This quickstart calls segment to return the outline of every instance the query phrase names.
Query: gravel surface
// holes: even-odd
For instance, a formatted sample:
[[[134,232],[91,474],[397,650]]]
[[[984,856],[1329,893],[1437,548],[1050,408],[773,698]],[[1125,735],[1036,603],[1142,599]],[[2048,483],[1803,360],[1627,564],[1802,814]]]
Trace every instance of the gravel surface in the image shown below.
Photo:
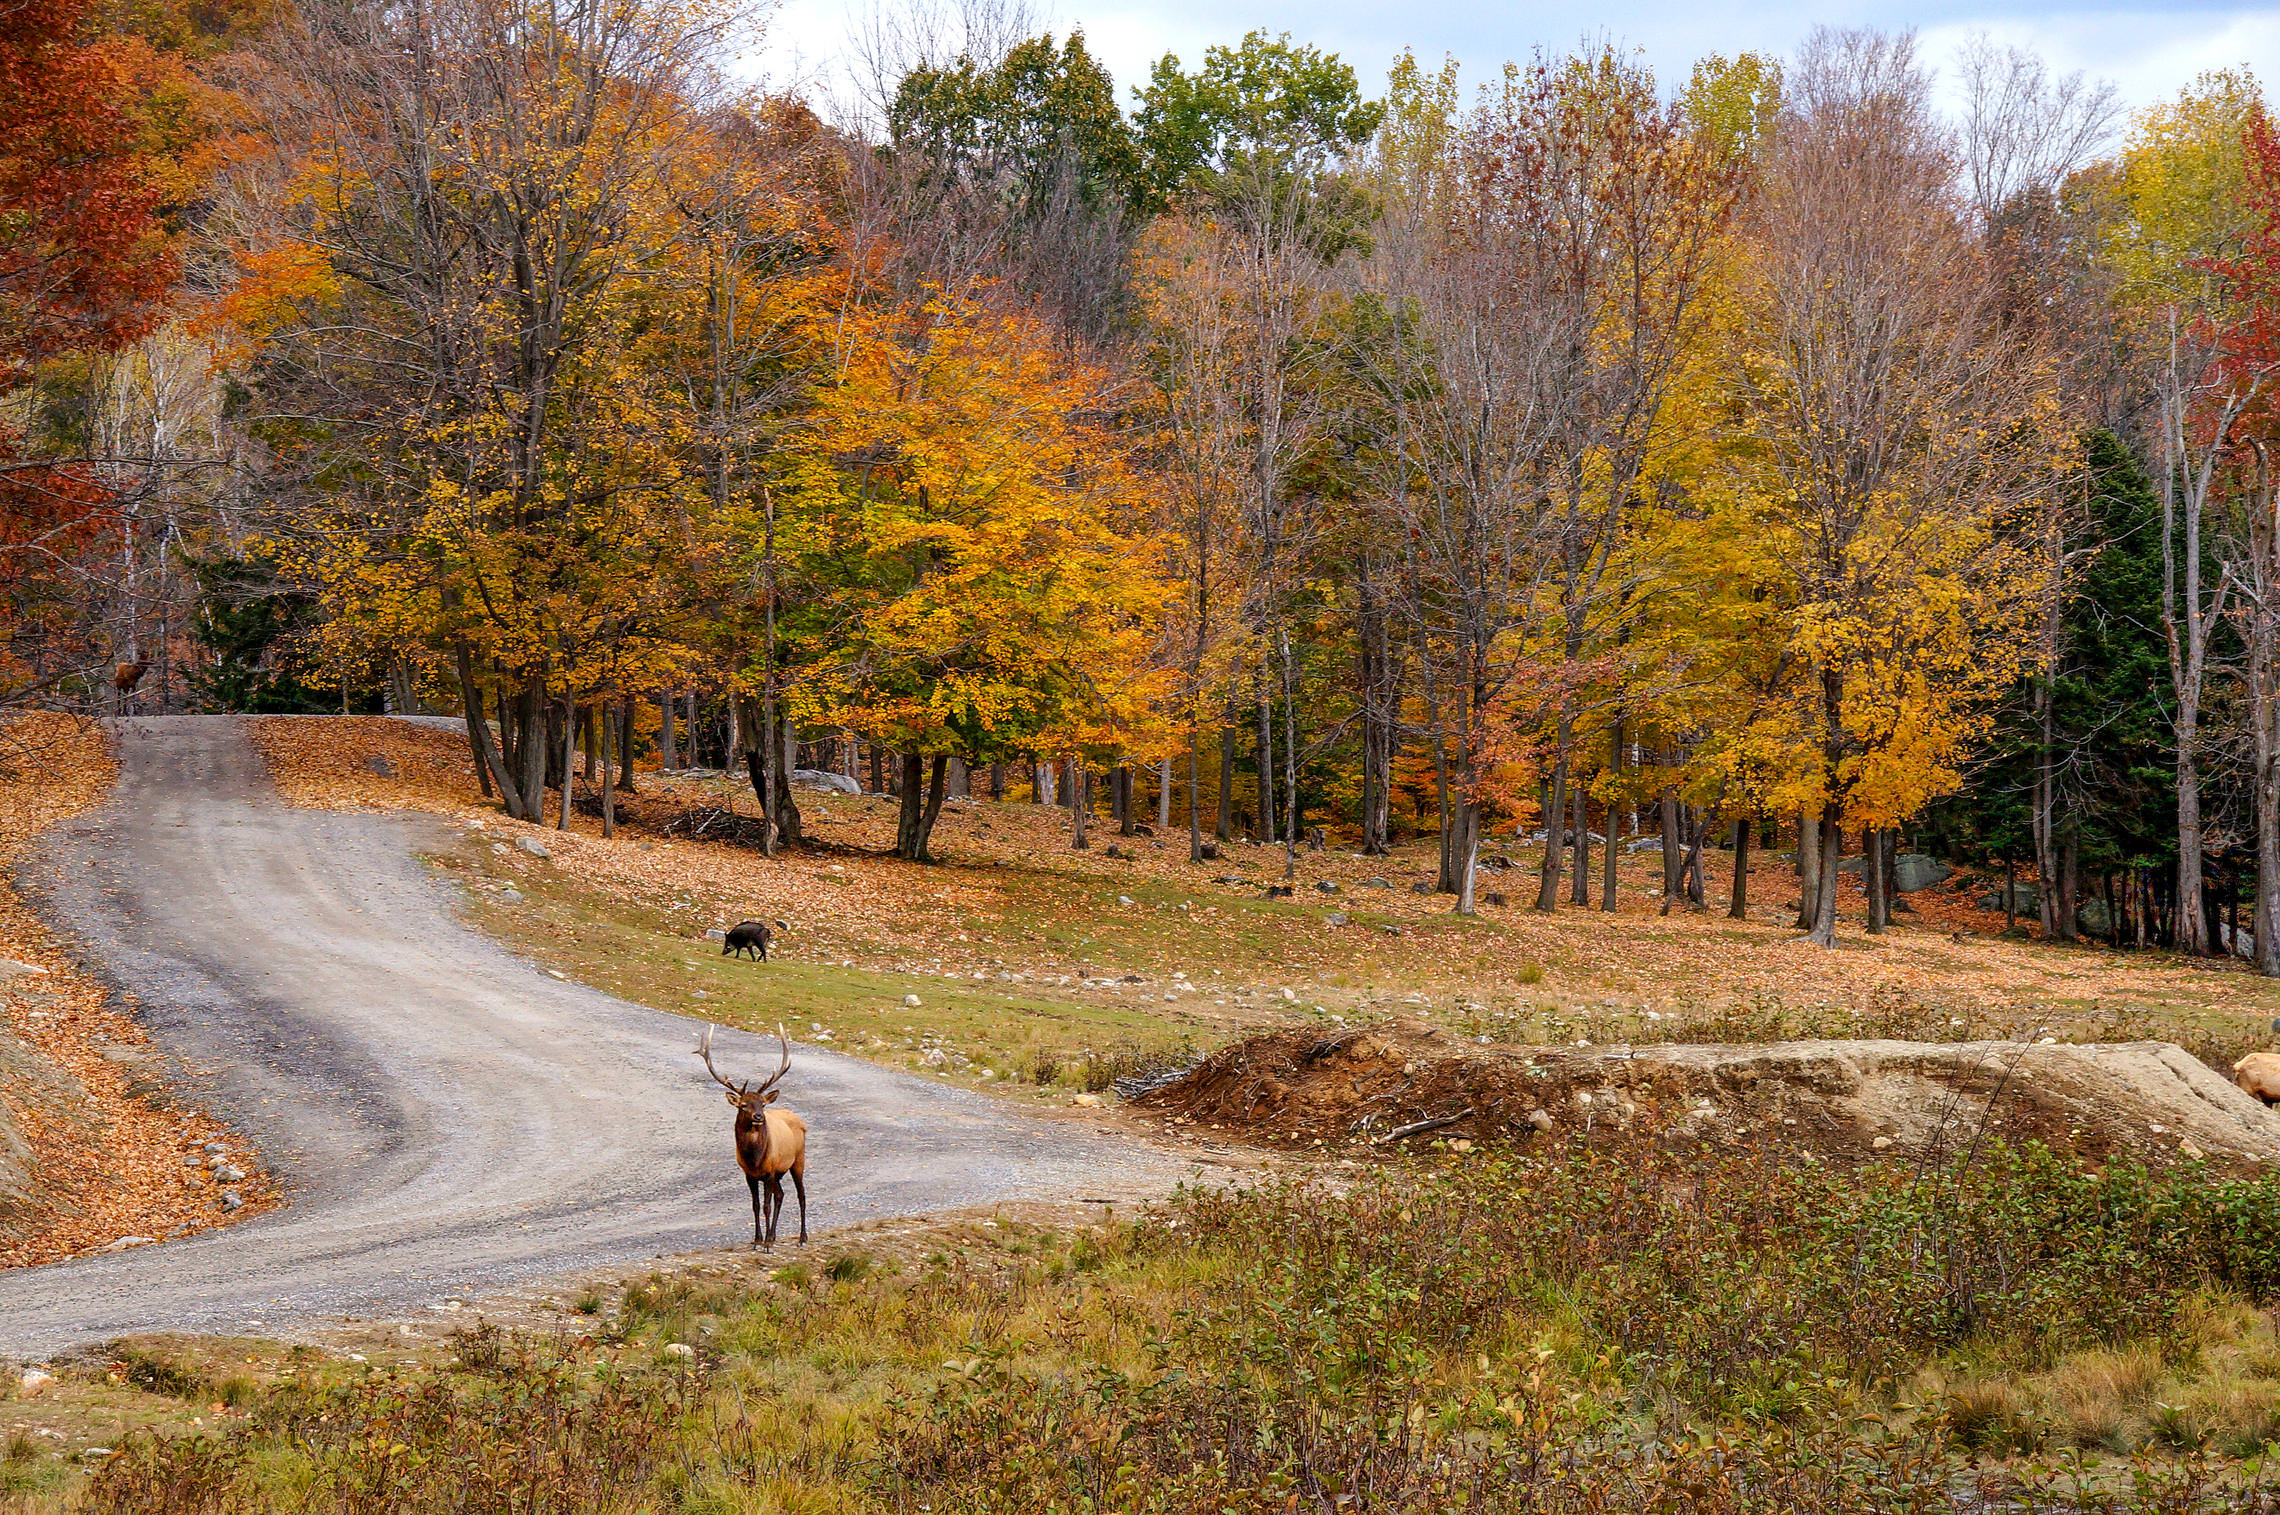
[[[23,882],[97,969],[134,997],[156,1041],[182,1065],[177,1101],[221,1115],[257,1144],[291,1196],[283,1211],[185,1240],[0,1274],[0,1356],[37,1357],[122,1333],[157,1330],[238,1331],[393,1308],[599,1264],[750,1241],[750,1203],[732,1154],[729,1108],[693,1053],[699,1025],[557,980],[465,927],[414,853],[447,841],[436,819],[297,811],[279,804],[241,721],[188,715],[113,722],[122,776],[112,803],[59,830]],[[1163,1160],[1144,1147],[819,1049],[797,1045],[783,1100],[808,1121],[810,1230],[1008,1199],[1148,1192]],[[715,1045],[722,1066],[760,1069],[774,1041],[723,1031]]]

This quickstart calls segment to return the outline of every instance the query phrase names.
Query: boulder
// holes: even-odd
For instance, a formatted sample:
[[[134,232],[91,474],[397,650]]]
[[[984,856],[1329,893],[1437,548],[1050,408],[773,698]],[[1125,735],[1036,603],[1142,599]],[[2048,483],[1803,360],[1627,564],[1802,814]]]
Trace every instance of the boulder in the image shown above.
[[[526,835],[516,838],[515,846],[524,853],[542,859],[551,858],[551,853],[546,844],[535,836]]]
[[[1938,886],[1951,876],[1952,870],[1941,860],[1923,854],[1901,854],[1895,859],[1894,874],[1898,889],[1901,893],[1911,893]]]
[[[791,782],[808,787],[851,795],[861,795],[860,786],[856,780],[845,775],[829,771],[795,767],[791,774]]]
[[[2078,902],[2075,913],[2077,930],[2081,935],[2103,939],[2110,935],[2113,923],[2111,914],[2102,898],[2092,897]]]

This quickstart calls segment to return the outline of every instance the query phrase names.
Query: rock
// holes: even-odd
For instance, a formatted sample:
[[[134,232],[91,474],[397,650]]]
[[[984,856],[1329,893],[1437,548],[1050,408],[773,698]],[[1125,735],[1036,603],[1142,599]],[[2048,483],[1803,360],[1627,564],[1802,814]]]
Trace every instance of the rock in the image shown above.
[[[946,1066],[949,1060],[947,1054],[940,1048],[930,1048],[921,1054],[919,1058],[920,1065],[929,1068],[941,1068]]]
[[[1117,844],[1111,843],[1106,847],[1104,855],[1110,858],[1120,858],[1125,856]]]
[[[1871,1140],[1871,1148],[1880,1152],[1887,1149],[1894,1145],[1892,1137],[1880,1135]]]
[[[106,1061],[126,1065],[139,1064],[148,1061],[152,1054],[143,1048],[111,1045],[100,1048],[100,1054]]]
[[[1326,846],[1326,832],[1324,828],[1317,826],[1307,828],[1305,835],[1305,843],[1308,849],[1317,851],[1324,850]]]
[[[515,846],[526,854],[543,859],[551,857],[551,853],[546,844],[534,836],[524,835],[516,839]]]
[[[1539,1107],[1530,1111],[1526,1117],[1530,1125],[1540,1132],[1550,1132],[1556,1123],[1547,1110]]]
[[[1626,845],[1624,851],[1632,853],[1636,853],[1653,850],[1661,850],[1662,842],[1660,836],[1647,836],[1635,839]]]
[[[1331,913],[1324,916],[1325,924],[1332,927],[1340,927],[1348,923],[1348,916],[1343,913]]]
[[[228,1165],[215,1170],[217,1179],[226,1183],[235,1183],[243,1181],[247,1175],[244,1170],[234,1165]]]
[[[497,897],[503,902],[512,904],[523,902],[525,896],[518,890],[511,887],[501,891]]]
[[[1144,824],[1135,824],[1132,829],[1132,834],[1139,837],[1148,838],[1153,838],[1155,834],[1154,830],[1151,826]]]
[[[219,1156],[227,1153],[227,1148],[224,1143],[217,1141],[209,1141],[203,1145],[203,1150],[210,1155]]]
[[[367,770],[380,777],[391,778],[396,777],[396,771],[390,759],[381,754],[367,755],[362,764]]]
[[[1459,1138],[1450,1143],[1450,1150],[1457,1153],[1468,1153],[1473,1150],[1473,1144],[1469,1139]]]
[[[707,930],[704,934],[704,939],[712,941],[725,941],[726,935],[726,928],[714,927]]]
[[[1898,890],[1904,894],[1938,886],[1951,876],[1952,870],[1941,860],[1923,854],[1901,854],[1895,859],[1894,876]]]
[[[1419,881],[1411,883],[1409,892],[1415,895],[1430,895],[1436,892],[1435,886],[1429,882]]]
[[[2205,1156],[2204,1151],[2188,1138],[2180,1140],[2177,1151],[2188,1159],[2198,1160]]]
[[[0,958],[0,982],[28,975],[47,975],[49,970],[43,967],[11,959]]]
[[[1373,876],[1359,880],[1356,887],[1368,887],[1386,889],[1390,889],[1394,887],[1390,881],[1380,876]]]
[[[919,1008],[922,1004],[919,996],[915,994],[906,994],[902,999],[901,1003],[906,1008]]]
[[[2090,898],[2079,901],[2076,908],[2076,926],[2079,934],[2103,939],[2111,935],[2112,918],[2103,898]]]
[[[1286,1002],[1295,1002],[1297,997],[1294,991],[1287,987],[1284,987],[1279,990],[1280,998]]]
[[[1334,881],[1326,880],[1319,880],[1312,886],[1316,891],[1325,894],[1335,894],[1339,892],[1339,887]]]
[[[101,1250],[105,1252],[114,1252],[138,1246],[150,1244],[156,1240],[152,1237],[135,1235],[121,1237],[105,1245]]]
[[[236,1191],[224,1191],[220,1198],[221,1207],[227,1212],[233,1212],[244,1204],[242,1198]]]
[[[1379,927],[1382,933],[1389,936],[1398,937],[1402,935],[1401,929],[1396,925],[1386,924]]]
[[[198,1153],[187,1154],[183,1159],[183,1166],[187,1168],[203,1168],[206,1162]]]
[[[35,1393],[54,1379],[54,1374],[46,1369],[35,1367],[30,1367],[23,1370],[19,1378],[19,1386],[24,1393]]]
[[[1082,1107],[1091,1108],[1099,1107],[1104,1103],[1098,1093],[1082,1092],[1073,1097],[1072,1104]]]
[[[857,781],[844,775],[823,770],[794,768],[790,776],[793,783],[813,788],[850,795],[861,795],[861,789]]]
[[[1505,908],[1507,904],[1507,897],[1500,892],[1491,891],[1485,893],[1482,897],[1484,903],[1494,908]]]
[[[1221,856],[1221,850],[1215,841],[1207,841],[1200,844],[1200,852],[1203,860],[1218,860]]]
[[[684,1359],[694,1359],[697,1355],[694,1347],[688,1344],[675,1342],[666,1344],[663,1350],[666,1356]]]
[[[1117,897],[1117,903],[1121,906],[1131,906],[1134,902],[1130,896],[1120,894]]]

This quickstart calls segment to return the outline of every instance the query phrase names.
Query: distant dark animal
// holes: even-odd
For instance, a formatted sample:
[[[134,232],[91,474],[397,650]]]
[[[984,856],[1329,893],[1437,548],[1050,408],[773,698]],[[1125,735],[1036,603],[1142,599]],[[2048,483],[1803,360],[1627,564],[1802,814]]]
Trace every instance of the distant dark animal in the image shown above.
[[[698,1050],[710,1074],[727,1089],[727,1101],[736,1108],[734,1138],[738,1163],[748,1180],[755,1221],[754,1245],[772,1248],[783,1202],[782,1179],[790,1174],[800,1202],[800,1243],[806,1244],[804,1174],[806,1126],[800,1117],[780,1107],[771,1112],[768,1107],[779,1098],[773,1086],[782,1079],[790,1064],[789,1046],[780,1026],[777,1035],[783,1056],[776,1072],[758,1084],[734,1083],[718,1073],[709,1054],[714,1028],[708,1024]]]
[[[147,672],[149,664],[146,659],[138,659],[117,663],[114,672],[115,705],[120,713],[125,713],[130,706],[133,693]]]
[[[1269,885],[1266,892],[1268,898],[1291,898],[1295,892],[1292,885]]]
[[[1504,908],[1507,904],[1506,896],[1499,892],[1487,892],[1482,896],[1485,903],[1494,908]]]
[[[772,936],[768,923],[757,920],[746,920],[729,929],[724,937],[722,955],[743,955],[756,952],[757,960],[766,961]],[[788,930],[788,924],[780,920],[775,923],[776,930]]]

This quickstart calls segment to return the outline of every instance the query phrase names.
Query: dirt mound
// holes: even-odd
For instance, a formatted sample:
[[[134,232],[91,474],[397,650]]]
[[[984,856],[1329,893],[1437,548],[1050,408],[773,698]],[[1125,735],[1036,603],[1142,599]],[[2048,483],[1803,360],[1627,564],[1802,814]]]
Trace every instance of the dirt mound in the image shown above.
[[[1138,1102],[1178,1121],[1287,1147],[1382,1144],[1441,1137],[1523,1144],[1547,1135],[1642,1132],[1673,1141],[1792,1148],[1840,1161],[1955,1151],[1990,1136],[2013,1142],[2036,1140],[2094,1161],[2125,1157],[2159,1165],[2203,1157],[2228,1168],[2280,1162],[2280,1117],[2175,1045],[2163,1042],[2069,1045],[2005,1042],[1799,1041],[1756,1046],[1681,1045],[1506,1047],[1469,1043],[1405,1018],[1325,1036],[1311,1031],[1272,1032],[1222,1048],[1185,1077]]]

